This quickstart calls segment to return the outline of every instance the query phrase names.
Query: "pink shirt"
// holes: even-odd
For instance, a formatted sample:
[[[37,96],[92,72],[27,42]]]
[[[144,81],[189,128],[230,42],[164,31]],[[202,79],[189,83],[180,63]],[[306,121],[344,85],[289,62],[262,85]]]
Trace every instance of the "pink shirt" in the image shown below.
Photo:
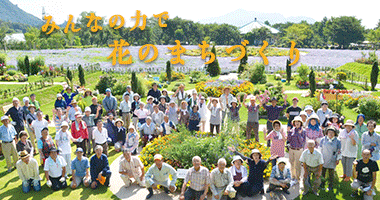
[[[313,130],[311,128],[307,128],[305,129],[306,133],[306,140],[305,147],[303,148],[307,149],[307,140],[314,140],[315,142],[315,148],[318,148],[319,146],[320,141],[323,137],[324,136],[322,132],[322,130],[320,127],[319,131]]]
[[[270,132],[269,135],[267,135],[266,139],[268,139],[272,140],[271,149],[270,148],[271,154],[271,156],[278,155],[278,157],[284,157],[285,155],[285,144],[286,138],[284,133],[282,133],[279,137],[278,133],[273,130],[273,131]]]

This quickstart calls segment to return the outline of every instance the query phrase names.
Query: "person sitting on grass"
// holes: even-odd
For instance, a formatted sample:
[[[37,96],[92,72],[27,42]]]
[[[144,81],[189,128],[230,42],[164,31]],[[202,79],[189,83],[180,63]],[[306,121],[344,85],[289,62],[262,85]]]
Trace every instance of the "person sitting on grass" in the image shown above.
[[[93,155],[90,161],[90,165],[91,183],[91,189],[95,189],[101,185],[108,187],[109,185],[111,174],[112,174],[110,170],[108,159],[106,155],[102,153],[103,151],[103,147],[99,145],[98,144],[95,148],[95,155]]]
[[[47,180],[46,184],[47,186],[52,188],[52,190],[56,191],[67,187],[66,176],[65,178],[66,170],[66,166],[67,164],[65,160],[62,156],[58,155],[59,150],[58,150],[54,147],[49,150],[49,157],[47,158],[44,166],[45,176]]]
[[[21,160],[17,161],[16,166],[19,177],[22,182],[22,191],[27,194],[30,190],[32,186],[35,191],[40,191],[41,189],[40,179],[41,180],[39,173],[39,169],[37,161],[32,157],[30,157],[30,154],[25,150],[24,150],[20,152],[20,159]]]
[[[176,190],[176,186],[175,185],[177,178],[177,173],[175,169],[173,167],[166,163],[164,163],[162,155],[158,154],[157,153],[154,157],[154,164],[150,167],[145,176],[146,186],[149,192],[149,193],[146,198],[146,199],[150,199],[153,195],[153,189],[157,189],[158,184],[164,188],[165,193],[169,194],[169,190],[172,194]],[[171,180],[169,179],[169,175],[171,175]]]
[[[358,198],[358,189],[361,189],[364,193],[364,199],[367,200],[372,200],[374,195],[376,195],[375,190],[376,181],[377,179],[376,174],[379,170],[378,164],[374,161],[370,159],[371,155],[371,154],[370,150],[366,149],[365,148],[362,152],[362,159],[355,161],[354,166],[354,173],[356,177],[351,185],[352,189],[353,187],[353,192],[350,196],[356,199]]]
[[[272,197],[274,196],[273,191],[279,188],[286,194],[290,194],[288,190],[290,188],[291,174],[289,167],[285,165],[287,163],[285,158],[279,158],[277,164],[272,169],[272,170],[269,181],[270,182],[269,187],[266,192],[270,194],[271,198]]]
[[[244,162],[242,158],[240,156],[236,155],[235,154],[231,163],[232,165],[229,169],[231,172],[234,180],[234,184],[233,186],[237,193],[238,194],[244,197],[247,196],[247,190],[250,189],[246,187],[250,184],[246,181],[248,181],[248,175],[246,167],[242,165]]]
[[[83,181],[84,186],[87,187],[90,185],[91,181],[89,167],[90,169],[90,164],[88,158],[83,156],[83,149],[79,147],[79,148],[76,149],[76,156],[71,163],[72,175],[72,180],[71,187],[72,189],[76,189],[81,183]]]
[[[128,149],[124,149],[123,152],[123,158],[120,160],[119,165],[119,170],[120,176],[123,181],[125,185],[123,186],[128,187],[132,184],[132,182],[131,178],[133,178],[134,179],[136,183],[138,183],[140,187],[145,187],[145,180],[144,176],[145,176],[144,166],[140,160],[139,157],[131,155],[131,151]]]

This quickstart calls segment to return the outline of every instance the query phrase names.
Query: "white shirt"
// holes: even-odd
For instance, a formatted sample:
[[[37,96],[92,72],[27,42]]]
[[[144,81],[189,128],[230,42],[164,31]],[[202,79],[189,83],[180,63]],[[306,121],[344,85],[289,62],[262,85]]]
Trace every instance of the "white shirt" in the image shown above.
[[[18,174],[21,180],[23,181],[31,179],[36,180],[41,180],[41,179],[39,175],[39,170],[37,161],[33,158],[30,158],[29,163],[27,164],[20,159],[21,160],[17,161],[16,166]]]
[[[312,154],[310,153],[309,149],[305,149],[302,153],[299,161],[306,164],[307,166],[312,167],[316,167],[324,163],[322,154],[318,151],[320,150],[314,149],[314,150]]]
[[[131,170],[133,174],[133,175],[137,176],[141,176],[142,173],[141,168],[145,168],[144,167],[140,159],[136,156],[131,156],[131,158],[129,162],[123,157],[122,158],[120,161],[119,166],[119,172],[128,171],[126,170]]]
[[[106,142],[108,137],[108,134],[107,129],[103,128],[102,128],[101,132],[97,127],[93,130],[93,136],[96,144],[102,144]]]
[[[122,110],[123,113],[129,113],[131,110],[131,103],[130,101],[126,102],[124,99],[120,104],[120,105],[119,109]]]
[[[42,137],[41,132],[44,127],[48,127],[48,122],[44,119],[41,120],[43,121],[39,121],[38,118],[36,121],[35,119],[32,123],[32,126],[35,132],[36,138],[36,139],[40,139]]]
[[[44,171],[48,171],[50,177],[57,178],[62,176],[62,168],[66,166],[67,164],[65,160],[62,156],[58,155],[57,154],[56,162],[50,157],[47,158],[45,162],[44,169]]]
[[[346,157],[355,158],[357,157],[357,152],[358,148],[357,145],[359,141],[359,137],[356,131],[354,130],[352,130],[348,135],[346,131],[347,130],[342,130],[339,135],[339,139],[341,140],[341,152],[342,156]],[[349,137],[350,134],[354,134],[354,139],[356,142],[355,146],[354,144],[353,146],[352,141]]]
[[[55,139],[57,142],[58,146],[62,151],[61,155],[62,154],[71,154],[71,149],[70,140],[72,137],[71,133],[67,132],[69,131],[64,132],[63,133],[61,129],[56,133]]]

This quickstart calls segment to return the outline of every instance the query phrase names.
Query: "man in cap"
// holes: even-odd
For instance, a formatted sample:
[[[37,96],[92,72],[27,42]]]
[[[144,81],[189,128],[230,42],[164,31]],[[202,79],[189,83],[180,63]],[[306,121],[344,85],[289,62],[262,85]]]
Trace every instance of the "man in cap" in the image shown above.
[[[153,195],[153,189],[156,189],[158,185],[160,185],[165,188],[164,189],[165,193],[169,194],[169,189],[172,194],[176,190],[176,186],[175,185],[177,178],[177,173],[175,169],[173,167],[166,163],[164,163],[162,155],[158,154],[157,153],[154,157],[154,162],[155,162],[149,169],[145,176],[146,186],[148,189],[149,193],[146,198],[146,199],[150,199]],[[169,175],[171,175],[172,179],[170,182]]]
[[[91,114],[91,109],[90,107],[86,107],[85,110],[85,114],[82,118],[82,120],[86,123],[88,132],[89,139],[87,145],[87,154],[90,155],[91,151],[91,149],[94,149],[95,145],[94,141],[93,132],[96,126],[96,124],[95,122],[97,117],[95,114]],[[99,113],[98,111],[97,114]],[[92,142],[92,146],[91,144]]]
[[[72,90],[70,86],[69,86],[67,87],[66,88],[66,93],[65,90],[62,90],[61,93],[65,100],[67,104],[67,107],[71,106],[71,103],[73,99],[78,93],[78,92],[76,89],[74,93],[72,93]]]
[[[81,109],[78,105],[78,103],[75,99],[73,100],[72,100],[70,104],[71,106],[72,107],[67,107],[67,111],[66,112],[70,121],[75,121],[75,115],[78,111],[81,115],[82,114],[82,110]]]
[[[95,148],[95,154],[91,159],[90,163],[91,181],[92,179],[91,187],[92,189],[96,189],[100,184],[104,185],[107,187],[109,186],[110,178],[112,173],[111,173],[107,156],[101,152],[103,152],[103,147],[99,145],[98,144]]]
[[[321,102],[321,108],[318,109],[316,113],[318,116],[320,120],[321,124],[333,114],[332,110],[328,108],[328,102],[324,100],[324,101]]]
[[[1,117],[1,121],[3,124],[0,128],[0,139],[2,142],[1,146],[3,155],[5,157],[8,170],[8,172],[11,172],[13,166],[15,166],[18,159],[15,140],[17,141],[17,133],[15,129],[11,123],[10,125],[10,121],[7,115]],[[11,159],[11,155],[13,158],[13,164],[12,166]]]
[[[61,189],[63,189],[67,187],[66,176],[65,178],[66,170],[66,166],[67,164],[65,160],[62,156],[58,155],[58,150],[54,147],[52,148],[51,148],[49,152],[49,156],[46,160],[44,166],[45,176],[47,180],[46,184],[50,187],[55,191]]]
[[[192,159],[193,168],[192,166],[187,172],[183,183],[181,191],[180,200],[191,200],[195,199],[198,200],[202,200],[206,198],[207,196],[208,188],[210,184],[210,174],[209,170],[205,167],[201,166],[201,158],[198,156],[194,156]],[[187,183],[188,185],[190,180],[190,184],[186,191]]]
[[[223,195],[228,195],[230,199],[231,198],[235,198],[236,194],[236,190],[233,187],[234,181],[232,175],[232,173],[227,169],[226,168],[226,161],[224,158],[220,158],[218,161],[217,165],[218,167],[212,170],[210,174],[210,189],[212,193],[212,199],[215,200],[221,200]]]
[[[71,174],[71,149],[70,140],[73,141],[75,141],[74,140],[71,134],[68,130],[69,126],[67,122],[65,121],[61,123],[61,128],[57,133],[55,137],[56,143],[57,148],[61,150],[60,156],[62,156],[67,164],[66,167],[66,176],[70,174]]]
[[[295,96],[292,100],[292,106],[288,107],[286,111],[286,115],[288,119],[288,125],[287,123],[288,128],[288,132],[291,128],[293,128],[292,122],[295,117],[299,115],[302,110],[298,105],[299,99],[296,97]]]
[[[111,94],[111,89],[109,88],[106,89],[106,94],[105,98],[104,98],[102,103],[104,108],[106,112],[106,114],[112,113],[115,117],[116,116],[117,102],[116,98]]]
[[[32,186],[35,191],[40,191],[41,189],[39,170],[37,161],[32,157],[30,157],[29,153],[25,150],[24,150],[20,152],[20,159],[21,160],[17,161],[16,166],[19,177],[22,182],[22,190],[24,193],[28,193],[30,191],[31,187]]]
[[[87,187],[90,185],[91,181],[89,167],[90,169],[90,164],[88,158],[83,156],[83,149],[79,147],[79,148],[76,149],[76,156],[71,163],[72,175],[72,180],[71,187],[72,189],[76,189],[81,183],[83,181],[84,186]]]
[[[18,134],[22,131],[24,130],[24,116],[23,109],[19,104],[19,99],[16,97],[14,97],[12,101],[13,106],[4,114],[12,119],[12,120],[11,124],[13,125],[17,133]],[[18,135],[16,136],[18,139]]]
[[[158,100],[161,95],[161,93],[159,89],[158,91],[158,87],[157,83],[154,82],[152,85],[152,87],[148,92],[147,96],[152,96],[154,99],[154,103],[157,104],[159,103]]]
[[[144,166],[140,160],[139,157],[131,155],[131,151],[128,149],[124,149],[123,152],[123,158],[120,160],[119,165],[119,170],[120,176],[124,183],[125,183],[125,187],[129,187],[132,183],[131,177],[132,178],[133,178],[137,184],[138,183],[141,187],[145,187],[145,181],[144,177],[145,175]]]
[[[263,104],[264,109],[266,109],[268,114],[267,127],[267,129],[268,133],[272,131],[273,129],[273,128],[272,124],[274,120],[278,120],[281,112],[288,106],[286,99],[287,99],[287,95],[285,94],[283,98],[284,98],[284,104],[283,106],[279,106],[277,105],[278,101],[275,97],[272,98],[270,102],[271,102],[271,105],[269,105]],[[271,143],[269,139],[267,142],[267,145],[269,148]]]
[[[277,165],[275,165],[272,169],[272,170],[269,181],[270,181],[270,184],[268,190],[267,188],[267,193],[270,193],[270,196],[273,197],[273,191],[277,188],[281,188],[285,194],[290,194],[288,190],[290,188],[291,174],[289,167],[286,166],[287,162],[285,158],[279,158],[277,161]]]
[[[312,187],[313,193],[317,196],[319,196],[318,189],[320,187],[323,164],[324,162],[323,157],[319,150],[315,149],[315,141],[313,140],[308,140],[307,143],[307,149],[304,150],[300,158],[300,162],[303,163],[304,173],[304,177],[303,181],[304,185],[304,191],[302,195],[304,196],[308,193],[310,188]],[[312,174],[313,175],[313,179],[314,181],[312,186],[310,182]]]
[[[29,101],[30,104],[35,106],[36,107],[36,111],[39,111],[40,109],[40,103],[36,100],[36,96],[34,93],[30,95],[30,103]]]

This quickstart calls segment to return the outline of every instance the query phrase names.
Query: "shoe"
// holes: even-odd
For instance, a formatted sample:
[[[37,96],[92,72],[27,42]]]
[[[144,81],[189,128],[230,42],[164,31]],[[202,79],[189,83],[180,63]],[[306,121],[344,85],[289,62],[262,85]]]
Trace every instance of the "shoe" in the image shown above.
[[[318,197],[319,195],[320,194],[316,191],[313,191],[314,195]]]
[[[153,193],[149,193],[146,197],[146,199],[150,199],[153,195]]]
[[[353,192],[350,196],[353,198],[357,198],[358,197],[358,193],[357,192]]]
[[[170,192],[168,188],[166,187],[164,187],[164,190],[166,194],[169,194]]]

